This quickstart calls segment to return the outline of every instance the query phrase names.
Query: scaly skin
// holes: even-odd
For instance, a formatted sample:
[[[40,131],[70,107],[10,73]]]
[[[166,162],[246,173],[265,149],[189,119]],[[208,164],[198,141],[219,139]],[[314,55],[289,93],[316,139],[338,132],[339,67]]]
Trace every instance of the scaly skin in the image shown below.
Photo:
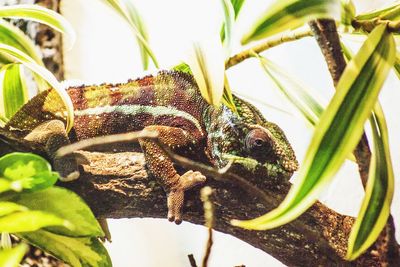
[[[5,127],[11,132],[17,130],[19,135],[26,140],[42,145],[56,168],[67,181],[76,178],[77,164],[73,158],[55,159],[54,154],[55,150],[69,142],[93,137],[146,129],[158,132],[160,142],[176,153],[198,159],[205,160],[210,164],[220,168],[232,160],[243,165],[251,172],[256,166],[265,168],[269,176],[281,175],[290,177],[298,166],[294,153],[282,130],[275,124],[267,121],[254,106],[236,97],[234,99],[239,114],[234,113],[225,106],[215,108],[206,103],[202,97],[192,76],[181,72],[161,71],[155,76],[148,76],[122,84],[110,85],[72,87],[67,90],[74,104],[75,124],[68,137],[62,125],[64,110],[62,103],[54,90],[49,90],[38,95],[25,105],[10,121]],[[168,219],[180,223],[182,219],[181,212],[184,201],[184,191],[205,181],[205,177],[199,172],[189,171],[181,175],[177,172],[172,162],[156,142],[146,139],[139,140],[149,169],[159,180],[168,196]]]

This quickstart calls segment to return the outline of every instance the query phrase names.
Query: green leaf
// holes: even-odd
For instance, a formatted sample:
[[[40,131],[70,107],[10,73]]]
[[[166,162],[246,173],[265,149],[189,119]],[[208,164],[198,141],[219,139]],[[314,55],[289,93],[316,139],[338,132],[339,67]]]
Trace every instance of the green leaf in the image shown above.
[[[28,91],[23,72],[22,65],[13,63],[14,64],[8,64],[4,66],[0,69],[1,82],[1,86],[3,98],[4,110],[5,117],[10,118],[20,109],[20,107],[26,103],[28,99]]]
[[[0,250],[0,266],[5,267],[18,267],[29,247],[25,244],[20,244],[15,247],[10,249],[4,249]]]
[[[3,216],[8,215],[8,214],[20,211],[24,211],[29,210],[24,206],[22,206],[15,203],[11,202],[0,201],[0,217]]]
[[[350,26],[352,22],[352,21],[355,17],[356,12],[354,4],[352,0],[341,0],[341,23],[345,25]]]
[[[400,54],[398,53],[397,52],[396,59],[394,66],[394,69],[396,74],[399,79],[400,79]]]
[[[235,11],[233,6],[230,0],[220,0],[223,9],[224,15],[224,32],[223,30],[224,35],[223,44],[224,42],[224,47],[226,51],[226,57],[229,57],[231,49],[232,37],[233,26],[235,21]]]
[[[353,260],[359,256],[373,244],[379,236],[382,230],[385,226],[390,213],[390,207],[394,191],[394,177],[392,163],[390,153],[388,135],[388,131],[384,115],[381,106],[377,104],[371,117],[370,122],[373,135],[374,150],[372,155],[365,195],[359,214],[350,234],[346,259]]]
[[[111,260],[104,246],[95,238],[75,238],[59,235],[44,230],[28,233],[21,233],[17,235],[26,240],[30,243],[38,247],[73,266],[74,267],[88,266],[95,267],[108,267],[112,266]]]
[[[41,56],[35,46],[31,39],[26,36],[20,29],[7,22],[0,18],[0,43],[6,44],[24,52],[26,54],[30,56],[34,61],[40,65],[44,65],[41,59]],[[6,63],[10,63],[10,61],[6,61]]]
[[[46,212],[38,211],[33,211],[30,210],[26,211],[16,212],[6,216],[0,217],[0,232],[16,233],[20,232],[24,232],[35,231],[41,228],[51,226],[59,226],[68,228],[73,229],[72,224],[66,220],[52,214]]]
[[[244,0],[230,0],[232,7],[233,5],[234,15],[234,21],[236,20],[239,14],[244,2]],[[221,41],[224,41],[225,39],[225,31],[226,33],[225,27],[226,27],[225,23],[223,23],[220,33]]]
[[[172,67],[171,70],[178,71],[186,73],[193,75],[189,66],[189,65],[184,62],[182,62],[177,65]]]
[[[0,54],[5,54],[5,55],[22,64],[29,69],[40,76],[50,84],[57,92],[60,96],[66,108],[67,114],[67,131],[69,131],[72,127],[74,120],[73,107],[71,99],[61,85],[57,80],[52,73],[42,66],[38,65],[30,56],[19,50],[13,47],[4,44],[0,44]]]
[[[80,197],[71,191],[58,187],[52,187],[47,189],[35,192],[19,194],[8,197],[7,200],[25,206],[31,210],[38,210],[51,213],[70,222],[74,225],[73,231],[62,227],[54,227],[48,228],[49,231],[68,236],[103,236],[104,234],[98,222],[90,209]]]
[[[159,69],[159,66],[156,58],[148,43],[148,37],[146,29],[142,19],[136,9],[132,2],[128,0],[102,0],[111,7],[129,24],[131,29],[135,35],[137,39],[141,53],[143,67],[146,71],[148,67],[148,58],[151,58],[155,67]]]
[[[305,87],[301,85],[301,83],[296,81],[289,75],[278,66],[271,61],[265,58],[255,54],[260,61],[261,66],[266,73],[271,79],[279,90],[290,102],[293,106],[297,108],[306,120],[311,125],[315,127],[319,121],[319,119],[324,110],[324,108]],[[282,80],[287,81],[283,84]]]
[[[299,27],[311,20],[322,18],[340,17],[340,2],[336,0],[280,0],[273,3],[256,22],[248,32],[242,39],[242,44],[246,44],[251,41],[262,39],[286,30],[294,29]]]
[[[322,115],[307,152],[298,177],[298,183],[293,186],[285,199],[278,208],[258,218],[247,221],[233,221],[232,224],[251,229],[269,229],[280,226],[293,220],[299,216],[314,203],[321,192],[330,181],[341,166],[348,154],[353,151],[363,131],[363,126],[376,102],[380,90],[394,62],[395,54],[395,44],[392,34],[386,31],[386,25],[379,25],[371,33],[357,54],[348,64],[337,86],[337,91],[327,108]]]
[[[19,5],[5,6],[0,7],[0,17],[14,18],[21,19],[25,19],[39,22],[45,24],[62,33],[65,35],[67,42],[67,48],[70,48],[73,44],[75,42],[76,36],[71,24],[62,16],[56,12],[52,10],[42,7],[38,5],[33,5],[17,4]]]
[[[43,158],[37,155],[29,153],[10,153],[0,158],[0,177],[7,179],[11,182],[10,187],[16,191],[19,191],[23,189],[27,189],[34,191],[44,189],[55,184],[58,178],[57,174],[52,172],[50,164]]]
[[[390,17],[389,15],[394,13],[399,12],[398,9],[400,6],[400,4],[396,2],[389,5],[388,6],[378,10],[374,10],[370,12],[365,12],[367,13],[360,14],[355,17],[356,20],[370,20],[375,18],[379,18]],[[385,18],[388,19],[390,18]]]
[[[221,44],[218,39],[214,42],[210,41],[201,44],[197,43],[194,43],[192,53],[187,62],[191,70],[196,81],[202,96],[208,103],[214,106],[219,106],[223,97],[224,87],[225,64],[224,61],[223,49]]]

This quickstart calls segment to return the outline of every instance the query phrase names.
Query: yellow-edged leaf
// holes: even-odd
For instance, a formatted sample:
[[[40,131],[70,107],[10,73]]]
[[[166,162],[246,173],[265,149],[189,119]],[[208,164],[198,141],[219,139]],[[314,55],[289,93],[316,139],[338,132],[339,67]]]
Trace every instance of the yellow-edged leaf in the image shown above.
[[[340,1],[338,0],[276,0],[264,13],[256,22],[252,27],[245,35],[242,39],[242,44],[268,37],[283,31],[297,28],[311,20],[321,18],[340,18]]]
[[[16,246],[17,247],[6,249],[1,249],[0,252],[0,266],[5,267],[18,267],[29,247],[25,244],[20,244]]]
[[[31,39],[26,36],[19,28],[14,26],[6,21],[0,18],[0,43],[6,44],[14,47],[22,51],[28,55],[36,61],[39,65],[43,65],[40,54],[39,53]],[[5,63],[10,63],[9,61],[5,61],[1,60]]]
[[[0,106],[4,106],[5,108],[0,107],[1,112],[4,109],[4,116],[9,119],[20,109],[20,107],[26,103],[28,99],[28,91],[23,72],[22,65],[17,63],[11,63],[13,64],[8,64],[2,67],[0,70],[1,83],[0,84],[2,92],[0,95],[2,95],[2,103]]]
[[[67,132],[71,129],[74,121],[73,108],[72,102],[70,98],[66,92],[57,80],[52,73],[45,68],[39,65],[29,56],[23,52],[13,47],[4,44],[0,44],[0,54],[4,54],[9,57],[22,64],[29,69],[40,76],[45,80],[57,91],[61,98],[66,108],[67,114]]]
[[[191,54],[187,62],[191,70],[203,97],[208,103],[215,106],[219,106],[222,99],[224,88],[224,83],[225,67],[223,49],[219,39],[214,42],[210,41],[201,43],[195,43]]]
[[[373,135],[373,150],[365,194],[359,214],[350,234],[346,258],[353,261],[372,245],[376,240],[385,226],[390,213],[390,205],[393,197],[394,189],[394,175],[390,153],[387,127],[384,115],[381,107],[378,103],[374,108],[374,112],[370,118],[370,122]]]
[[[287,223],[297,218],[315,202],[321,192],[339,169],[347,156],[353,151],[363,131],[363,126],[376,102],[380,90],[394,62],[395,54],[395,44],[392,34],[386,30],[386,25],[380,25],[373,30],[357,54],[348,64],[338,84],[336,92],[330,103],[322,115],[318,124],[299,173],[298,182],[291,189],[282,204],[272,211],[256,219],[245,221],[233,220],[232,224],[249,229],[270,229]]]
[[[20,5],[4,6],[0,7],[0,17],[12,18],[25,19],[39,22],[47,25],[64,34],[66,38],[67,42],[67,48],[71,48],[74,43],[76,38],[75,30],[74,32],[72,25],[62,16],[56,12],[52,10],[36,5],[18,4]]]

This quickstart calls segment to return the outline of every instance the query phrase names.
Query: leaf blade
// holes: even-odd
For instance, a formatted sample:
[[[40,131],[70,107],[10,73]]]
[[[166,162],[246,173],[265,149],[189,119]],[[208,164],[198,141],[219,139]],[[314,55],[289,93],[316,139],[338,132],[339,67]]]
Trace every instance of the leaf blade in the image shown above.
[[[335,0],[327,0],[323,1],[317,0],[283,0],[279,1],[275,1],[254,24],[250,30],[242,37],[242,44],[246,44],[253,41],[262,39],[283,31],[296,28],[313,19],[336,17],[340,17],[340,2]]]
[[[71,24],[61,15],[54,11],[37,5],[20,4],[18,5],[4,6],[0,7],[0,17],[15,18],[22,19],[26,19],[39,22],[45,24],[62,33],[67,37],[67,48],[71,48],[76,39],[76,35]]]
[[[2,83],[1,83],[3,99],[4,111],[4,116],[9,119],[20,109],[20,107],[26,103],[28,99],[28,91],[26,83],[23,77],[23,72],[21,64],[7,64],[0,69],[0,74],[2,78]]]
[[[349,237],[348,248],[346,258],[349,260],[354,260],[372,245],[379,236],[381,231],[385,226],[390,213],[390,205],[393,197],[394,189],[394,176],[389,147],[388,132],[384,115],[381,107],[378,103],[374,109],[374,111],[370,118],[370,122],[373,135],[374,150],[372,155],[365,195],[362,205]]]
[[[68,94],[57,80],[52,73],[42,66],[38,65],[30,56],[19,50],[11,46],[4,44],[0,44],[0,53],[4,54],[16,61],[22,64],[28,68],[32,71],[40,76],[50,84],[57,92],[60,96],[66,108],[67,114],[67,132],[71,129],[74,122],[73,105],[71,100]]]

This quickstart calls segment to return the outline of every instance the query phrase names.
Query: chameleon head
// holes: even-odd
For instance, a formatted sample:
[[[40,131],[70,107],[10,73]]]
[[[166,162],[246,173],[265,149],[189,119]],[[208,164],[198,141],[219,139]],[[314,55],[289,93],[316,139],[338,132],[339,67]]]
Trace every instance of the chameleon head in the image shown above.
[[[212,117],[214,118],[210,124],[208,137],[209,143],[209,149],[211,152],[212,158],[216,160],[215,164],[220,168],[224,167],[228,162],[232,162],[252,172],[256,170],[265,171],[269,177],[274,176],[279,176],[290,177],[298,168],[298,163],[296,159],[295,154],[282,129],[274,123],[267,121],[257,109],[249,103],[241,99],[234,97],[238,108],[238,113],[235,113],[225,107],[215,111]]]
[[[248,157],[257,160],[257,162],[263,164],[267,167],[268,165],[275,166],[288,173],[292,173],[298,169],[298,164],[293,150],[283,133],[278,126],[270,122],[268,122],[267,128],[259,125],[249,125],[249,130],[244,139],[244,147],[247,153]],[[272,133],[275,132],[275,135]]]

